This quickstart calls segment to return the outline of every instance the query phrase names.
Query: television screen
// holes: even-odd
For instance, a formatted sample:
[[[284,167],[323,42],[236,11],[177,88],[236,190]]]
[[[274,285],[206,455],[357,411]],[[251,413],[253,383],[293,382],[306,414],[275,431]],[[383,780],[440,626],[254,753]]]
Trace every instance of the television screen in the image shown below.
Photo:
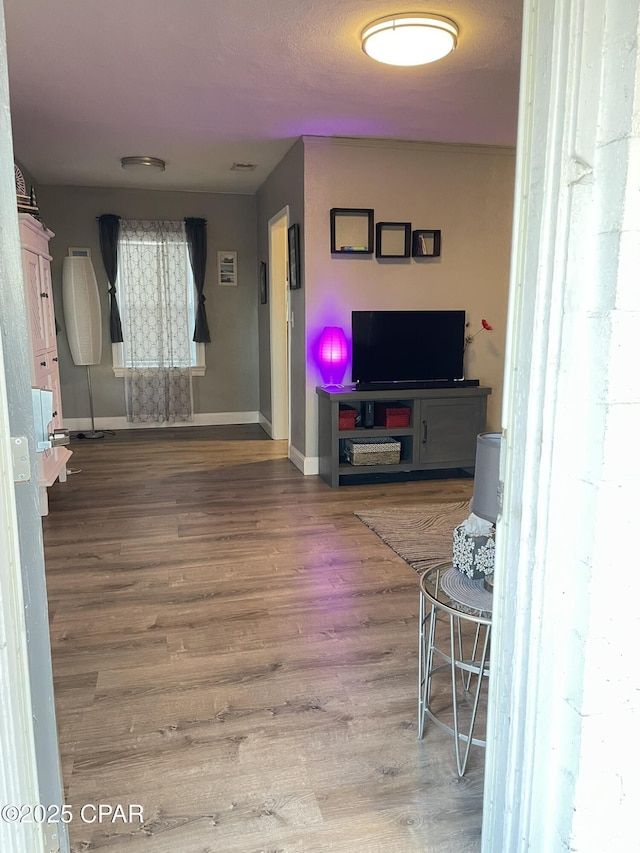
[[[464,338],[465,334],[465,312],[460,310],[443,311],[352,311],[352,381],[357,382],[375,383],[435,381],[462,379],[463,375]]]

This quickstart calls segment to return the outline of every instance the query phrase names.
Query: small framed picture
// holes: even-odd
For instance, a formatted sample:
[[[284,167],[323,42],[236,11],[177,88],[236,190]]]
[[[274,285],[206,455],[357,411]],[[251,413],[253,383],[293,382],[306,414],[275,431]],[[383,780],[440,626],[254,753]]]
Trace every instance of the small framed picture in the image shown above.
[[[223,286],[237,286],[237,251],[217,251],[218,269],[218,285]]]
[[[267,294],[268,294],[267,281],[267,264],[264,262],[260,262],[259,276],[260,298],[260,304],[267,304],[268,299]]]
[[[299,289],[301,285],[300,250],[299,227],[297,223],[292,225],[288,229],[288,263],[289,285],[289,289]]]
[[[91,257],[91,252],[90,248],[72,247],[68,247],[68,256],[73,257]]]

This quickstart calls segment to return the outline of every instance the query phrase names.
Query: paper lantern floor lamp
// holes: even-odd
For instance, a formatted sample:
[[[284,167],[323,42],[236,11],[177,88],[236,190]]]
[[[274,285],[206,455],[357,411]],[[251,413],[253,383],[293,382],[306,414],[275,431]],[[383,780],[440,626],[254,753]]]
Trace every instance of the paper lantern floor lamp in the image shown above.
[[[89,256],[68,256],[63,259],[63,302],[65,321],[69,346],[74,364],[86,366],[91,420],[91,430],[78,434],[88,439],[97,439],[104,438],[104,432],[95,430],[90,366],[100,364],[102,345],[102,326],[99,296],[95,273]]]
[[[318,347],[318,364],[325,386],[340,386],[344,375],[348,359],[348,349],[345,334],[341,327],[324,327],[321,334]]]

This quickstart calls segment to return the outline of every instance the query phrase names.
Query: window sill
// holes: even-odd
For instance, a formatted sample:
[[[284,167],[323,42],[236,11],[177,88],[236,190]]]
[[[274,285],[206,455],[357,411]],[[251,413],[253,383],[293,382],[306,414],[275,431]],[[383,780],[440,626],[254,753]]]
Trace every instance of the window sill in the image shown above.
[[[192,366],[191,370],[192,372],[192,376],[198,377],[199,376],[204,376],[206,372],[206,366],[201,365],[199,366]],[[125,378],[127,372],[127,368],[119,366],[113,366],[114,376],[118,378]]]

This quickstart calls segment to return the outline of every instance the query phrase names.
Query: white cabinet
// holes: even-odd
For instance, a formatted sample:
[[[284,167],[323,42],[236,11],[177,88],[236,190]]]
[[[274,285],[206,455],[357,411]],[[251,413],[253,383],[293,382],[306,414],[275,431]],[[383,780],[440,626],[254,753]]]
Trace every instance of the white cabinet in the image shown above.
[[[63,427],[54,308],[51,283],[49,240],[55,235],[29,214],[19,214],[20,236],[29,330],[31,358],[31,387],[51,390],[53,394],[53,416],[49,431]],[[48,513],[47,489],[57,479],[65,482],[67,465],[71,452],[64,445],[37,453],[40,494],[40,509],[42,516]]]

